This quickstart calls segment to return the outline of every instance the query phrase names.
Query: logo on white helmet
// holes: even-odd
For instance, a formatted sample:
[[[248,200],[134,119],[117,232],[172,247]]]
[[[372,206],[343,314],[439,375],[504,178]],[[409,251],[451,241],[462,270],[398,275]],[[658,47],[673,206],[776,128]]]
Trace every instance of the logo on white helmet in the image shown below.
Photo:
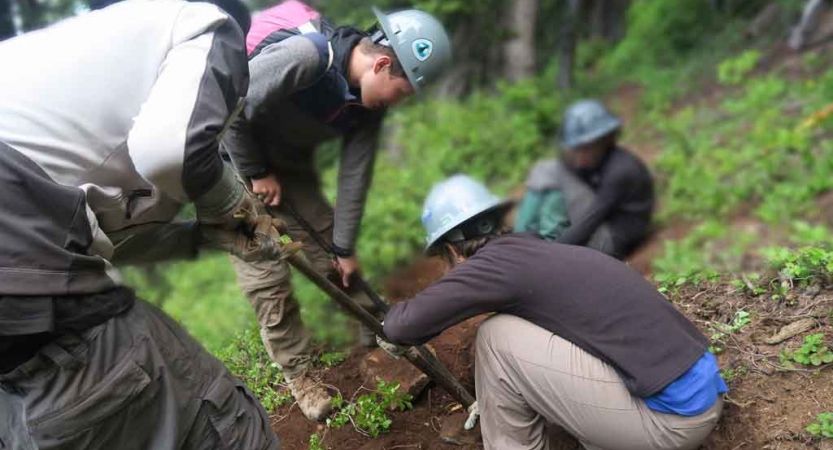
[[[432,42],[426,39],[421,38],[413,41],[412,45],[412,49],[415,56],[420,62],[426,61],[433,53],[433,46]]]

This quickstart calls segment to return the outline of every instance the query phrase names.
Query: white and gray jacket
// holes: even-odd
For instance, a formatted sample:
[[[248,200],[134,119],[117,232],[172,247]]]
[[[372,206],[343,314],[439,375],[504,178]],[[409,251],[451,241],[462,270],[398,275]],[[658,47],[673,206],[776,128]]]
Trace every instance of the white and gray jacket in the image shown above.
[[[243,34],[233,19],[213,5],[172,0],[130,0],[0,43],[0,141],[20,152],[61,185],[80,188],[84,193],[93,240],[91,252],[109,260],[114,248],[108,236],[171,221],[184,203],[227,194],[235,179],[224,166],[218,152],[218,140],[225,125],[249,85]]]

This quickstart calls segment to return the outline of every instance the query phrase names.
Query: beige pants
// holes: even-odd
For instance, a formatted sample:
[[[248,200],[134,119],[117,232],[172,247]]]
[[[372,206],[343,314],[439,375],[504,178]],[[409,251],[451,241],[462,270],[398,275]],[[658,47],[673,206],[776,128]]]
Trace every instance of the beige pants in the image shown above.
[[[261,330],[261,338],[272,360],[277,363],[289,378],[307,369],[310,359],[310,337],[301,320],[299,305],[294,297],[291,282],[291,271],[288,263],[281,261],[264,261],[249,263],[230,256],[240,286],[255,311]],[[321,192],[317,175],[312,172],[296,172],[291,173],[279,173],[277,176],[282,188],[282,199],[289,199],[300,215],[327,241],[331,243],[333,228],[333,209]],[[313,240],[293,216],[284,201],[279,207],[271,209],[274,216],[286,222],[289,236],[295,241],[303,242],[303,252],[310,263],[321,273],[329,276],[337,285],[342,285],[332,265],[332,257]],[[359,293],[351,293],[352,297],[363,306],[372,310],[369,298]]]
[[[722,399],[701,415],[693,417],[663,414],[650,410],[644,401],[630,394],[619,376],[612,367],[558,336],[525,320],[509,315],[495,315],[480,325],[476,345],[476,387],[484,441],[486,450],[551,449],[547,427],[554,425],[561,427],[574,436],[588,449],[627,450],[696,449],[714,428],[722,410]]]

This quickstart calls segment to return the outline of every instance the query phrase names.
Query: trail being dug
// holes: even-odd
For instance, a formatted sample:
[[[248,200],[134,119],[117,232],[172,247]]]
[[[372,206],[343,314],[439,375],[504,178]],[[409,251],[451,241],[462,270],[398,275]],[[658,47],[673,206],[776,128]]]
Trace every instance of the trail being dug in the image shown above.
[[[833,449],[833,440],[819,441],[804,430],[820,413],[833,411],[833,365],[810,367],[795,363],[793,368],[783,366],[778,356],[782,349],[798,349],[807,335],[824,332],[828,346],[833,340],[833,288],[794,289],[784,301],[774,302],[767,293],[753,298],[737,287],[722,285],[684,289],[669,296],[678,308],[699,326],[707,336],[713,336],[722,324],[732,327],[741,310],[749,313],[749,323],[725,335],[716,345],[722,349],[718,357],[730,388],[723,416],[717,428],[702,448],[711,450],[768,449]],[[322,448],[346,450],[421,449],[479,449],[483,444],[452,445],[443,441],[441,433],[444,427],[456,429],[465,417],[462,409],[455,400],[439,388],[430,385],[414,403],[414,410],[389,413],[392,420],[390,432],[373,438],[362,435],[351,424],[335,429],[308,422],[295,406],[282,407],[272,418],[284,450],[307,450],[310,435],[315,433],[323,437]],[[473,348],[477,327],[484,318],[478,317],[450,329],[430,343],[440,360],[473,392],[474,357]],[[345,399],[366,393],[365,389],[376,389],[376,380],[364,379],[362,367],[367,351],[355,348],[347,360],[333,369],[319,369],[321,378],[333,389],[338,389]],[[386,288],[387,297],[394,302],[411,296],[442,274],[444,268],[436,261],[427,261],[404,270],[391,279]],[[562,431],[554,429],[555,450],[576,450],[580,448],[576,441]],[[402,374],[400,365],[408,365],[405,360],[389,364],[388,375]]]

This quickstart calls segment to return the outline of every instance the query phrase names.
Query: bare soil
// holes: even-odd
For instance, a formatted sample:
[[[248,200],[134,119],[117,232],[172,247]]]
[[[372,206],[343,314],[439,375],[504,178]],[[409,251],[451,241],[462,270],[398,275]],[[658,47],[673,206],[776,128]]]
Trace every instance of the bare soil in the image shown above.
[[[822,332],[833,338],[833,287],[799,290],[782,302],[774,302],[766,295],[751,297],[735,286],[720,284],[697,288],[687,288],[670,296],[670,300],[708,335],[713,334],[713,323],[731,324],[736,311],[742,308],[752,314],[752,323],[725,340],[724,350],[718,357],[722,369],[732,369],[736,374],[728,380],[730,388],[723,416],[717,428],[702,448],[712,450],[765,449],[833,449],[833,443],[815,440],[803,430],[820,412],[833,411],[833,367],[785,369],[779,364],[778,351],[784,347],[799,348],[804,335]],[[294,405],[283,407],[273,417],[273,424],[286,450],[307,450],[309,436],[316,433],[324,437],[324,448],[347,450],[418,449],[459,449],[466,450],[482,448],[479,444],[460,446],[444,443],[439,435],[444,421],[459,419],[462,410],[459,404],[441,389],[431,386],[423,396],[415,401],[413,410],[389,413],[393,420],[390,432],[373,439],[363,435],[349,424],[337,430],[307,421]],[[478,317],[451,328],[431,342],[440,360],[473,392],[474,357],[472,348],[477,328],[483,317]],[[358,367],[367,351],[356,347],[345,362],[333,369],[319,369],[318,376],[334,391],[338,390],[346,399],[375,387],[371,380],[363,380]],[[387,284],[386,295],[394,302],[411,296],[442,275],[444,268],[441,261],[423,260],[397,274]],[[775,334],[785,325],[807,317],[815,319],[816,327],[776,345],[763,344],[764,339]],[[559,436],[556,450],[580,449],[577,442],[565,433],[554,430]],[[640,251],[649,253],[666,236],[660,233]],[[642,257],[638,252],[634,257],[638,260]]]

